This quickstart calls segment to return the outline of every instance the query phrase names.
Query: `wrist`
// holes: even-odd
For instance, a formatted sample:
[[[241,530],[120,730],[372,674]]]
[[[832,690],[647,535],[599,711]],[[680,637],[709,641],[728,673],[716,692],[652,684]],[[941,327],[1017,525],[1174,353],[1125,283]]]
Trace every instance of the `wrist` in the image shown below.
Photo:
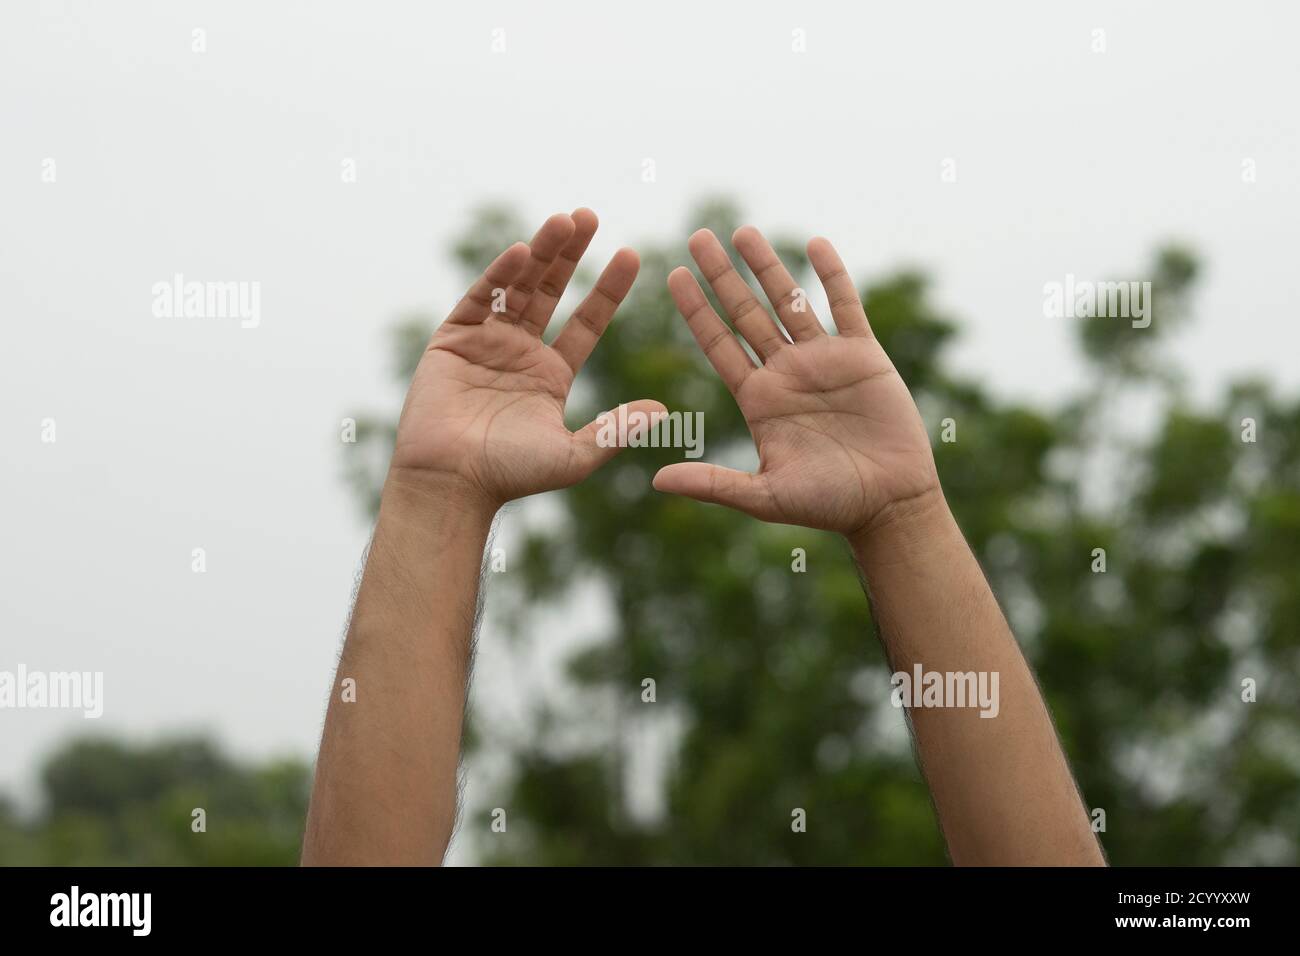
[[[463,477],[447,472],[428,469],[392,466],[387,474],[381,496],[380,514],[397,513],[405,520],[418,520],[423,516],[436,514],[456,516],[472,527],[489,528],[500,506],[476,485]]]
[[[946,535],[956,526],[941,488],[937,484],[924,492],[886,505],[863,527],[845,536],[852,549],[861,562],[876,554],[897,556],[923,550],[927,544]]]

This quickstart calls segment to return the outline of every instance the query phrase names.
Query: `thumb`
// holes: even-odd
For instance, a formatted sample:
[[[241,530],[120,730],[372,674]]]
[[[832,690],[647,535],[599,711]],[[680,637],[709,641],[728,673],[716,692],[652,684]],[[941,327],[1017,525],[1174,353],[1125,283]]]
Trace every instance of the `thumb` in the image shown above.
[[[615,409],[601,413],[594,420],[572,435],[574,449],[571,482],[578,482],[616,455],[624,445],[640,440],[656,422],[656,417],[667,413],[666,407],[660,402],[653,400],[641,400],[621,405]]]
[[[775,520],[770,492],[764,479],[757,475],[737,470],[699,462],[682,462],[664,466],[653,479],[653,487],[658,491],[686,496],[703,502],[719,504],[738,510],[762,520]]]

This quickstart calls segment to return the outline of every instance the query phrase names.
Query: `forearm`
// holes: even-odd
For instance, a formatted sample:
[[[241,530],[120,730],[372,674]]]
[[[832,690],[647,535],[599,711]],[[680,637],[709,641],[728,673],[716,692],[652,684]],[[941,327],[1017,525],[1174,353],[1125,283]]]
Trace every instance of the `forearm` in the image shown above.
[[[998,674],[997,716],[983,717],[979,706],[910,707],[909,712],[919,756],[954,863],[980,865],[1099,865],[1105,863],[1038,686],[976,561],[938,492],[900,510],[870,534],[850,540],[866,579],[880,635],[893,671],[912,675],[918,663],[924,672]]]
[[[304,865],[438,864],[445,853],[455,821],[460,740],[483,554],[494,510],[483,498],[422,474],[396,472],[389,475],[328,709],[304,840]]]

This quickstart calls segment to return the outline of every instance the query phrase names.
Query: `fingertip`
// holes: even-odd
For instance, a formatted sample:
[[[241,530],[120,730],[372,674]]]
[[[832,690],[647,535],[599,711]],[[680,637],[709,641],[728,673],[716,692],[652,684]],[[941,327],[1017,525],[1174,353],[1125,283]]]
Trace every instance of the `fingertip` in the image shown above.
[[[707,228],[701,228],[694,232],[688,239],[688,248],[694,253],[697,247],[707,244],[719,243],[713,232]]]
[[[661,467],[652,480],[652,487],[659,492],[690,497],[694,497],[690,477],[693,471],[692,463],[686,462],[677,462]]]
[[[823,236],[815,236],[809,240],[806,247],[806,251],[811,255],[816,251],[827,251],[834,253],[834,247],[830,240]]]
[[[583,206],[576,209],[570,214],[570,217],[579,231],[595,232],[599,224],[599,220],[597,215],[593,210],[588,207]]]
[[[644,417],[629,427],[629,436],[640,438],[649,434],[659,423],[662,416],[666,415],[667,409],[665,405],[657,400],[643,399],[624,404],[629,419],[634,413]]]
[[[696,284],[690,269],[684,266],[679,266],[671,271],[667,278],[667,283],[670,289],[674,291],[685,290]]]
[[[516,241],[500,254],[497,260],[497,266],[512,269],[521,266],[531,252],[528,242]]]
[[[732,236],[733,245],[738,247],[742,244],[748,244],[757,241],[761,241],[763,237],[760,231],[752,225],[743,225],[735,230]]]
[[[555,213],[547,219],[538,234],[552,233],[557,234],[563,234],[566,238],[575,231],[576,227],[573,217],[566,213]]]
[[[632,269],[639,270],[641,262],[639,255],[636,250],[629,247],[622,247],[615,252],[614,259],[620,259]]]
[[[670,465],[658,470],[652,479],[652,486],[656,491],[665,492],[669,490],[665,485],[664,476],[674,466]]]
[[[611,258],[597,286],[619,301],[629,292],[639,272],[640,259],[636,252],[628,248],[620,248]]]

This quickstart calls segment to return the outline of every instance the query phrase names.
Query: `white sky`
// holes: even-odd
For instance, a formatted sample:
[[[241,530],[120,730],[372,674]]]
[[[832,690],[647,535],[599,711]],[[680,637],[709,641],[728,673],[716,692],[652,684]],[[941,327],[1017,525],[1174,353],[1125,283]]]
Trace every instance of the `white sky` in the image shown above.
[[[443,312],[461,290],[443,250],[482,200],[513,200],[530,220],[586,203],[603,217],[594,252],[689,233],[686,211],[703,195],[731,193],[764,230],[831,236],[857,275],[915,263],[935,272],[938,300],[966,322],[958,364],[1004,391],[1047,403],[1080,374],[1065,325],[1042,318],[1042,285],[1070,273],[1097,279],[1132,274],[1167,236],[1191,242],[1209,262],[1196,325],[1181,344],[1202,394],[1241,370],[1263,371],[1292,389],[1299,379],[1293,283],[1300,209],[1295,7],[1276,4],[975,4],[658,2],[645,4],[5,3],[0,9],[0,525],[0,669],[104,670],[107,713],[97,724],[65,711],[0,711],[0,790],[27,792],[36,759],[67,734],[90,729],[147,736],[172,728],[212,729],[239,754],[313,753],[357,562],[368,531],[340,478],[339,418],[366,409],[395,407],[384,329],[413,307]],[[260,281],[262,325],[153,317],[151,286],[179,272],[192,279]],[[358,159],[359,182],[340,183],[343,158]],[[208,573],[190,572],[192,548],[207,549]],[[941,183],[940,163],[955,158],[959,182]],[[40,442],[44,418],[57,420],[57,443]],[[191,52],[192,29],[206,29],[207,53]],[[486,687],[503,679],[495,664],[477,670]],[[506,53],[491,53],[492,29],[505,29]],[[807,53],[790,51],[794,29],[806,30]],[[641,182],[643,159],[656,161],[657,182]],[[1094,28],[1105,29],[1106,53],[1091,53]],[[1242,183],[1244,158],[1255,160],[1258,182]],[[45,159],[56,161],[57,182],[40,181]]]

